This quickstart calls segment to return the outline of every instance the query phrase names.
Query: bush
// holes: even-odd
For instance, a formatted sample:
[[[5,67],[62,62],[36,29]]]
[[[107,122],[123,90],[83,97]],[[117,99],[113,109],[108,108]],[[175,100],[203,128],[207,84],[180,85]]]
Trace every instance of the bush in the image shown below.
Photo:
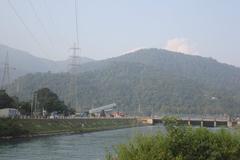
[[[115,150],[114,154],[108,154],[107,159],[110,160],[239,160],[240,154],[240,138],[239,134],[228,131],[227,130],[211,131],[205,128],[199,128],[195,129],[188,127],[173,127],[165,134],[159,133],[155,135],[139,135],[133,140],[126,144],[119,145]]]

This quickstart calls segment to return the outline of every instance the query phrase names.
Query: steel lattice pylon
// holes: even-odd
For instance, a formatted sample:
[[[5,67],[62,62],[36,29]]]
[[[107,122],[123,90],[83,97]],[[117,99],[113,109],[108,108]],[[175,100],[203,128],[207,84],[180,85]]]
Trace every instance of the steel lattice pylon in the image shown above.
[[[71,57],[70,55],[70,62],[69,67],[70,67],[69,71],[70,75],[69,90],[69,94],[70,104],[71,108],[73,108],[78,112],[82,111],[81,110],[81,107],[79,106],[77,94],[77,81],[80,68],[80,57],[78,56],[78,52],[80,49],[75,43],[74,46],[71,48],[69,49],[73,50],[73,53]]]
[[[1,84],[1,89],[7,89],[5,88],[6,86],[6,85],[10,83],[10,69],[9,62],[8,53],[6,53],[6,56],[3,69],[3,72]]]
[[[8,51],[6,54],[5,61],[3,65],[3,73],[1,83],[1,89],[4,90],[5,90],[7,85],[10,84],[11,80],[10,73],[11,68],[13,70],[17,69],[12,67],[11,67],[9,63],[9,58]]]

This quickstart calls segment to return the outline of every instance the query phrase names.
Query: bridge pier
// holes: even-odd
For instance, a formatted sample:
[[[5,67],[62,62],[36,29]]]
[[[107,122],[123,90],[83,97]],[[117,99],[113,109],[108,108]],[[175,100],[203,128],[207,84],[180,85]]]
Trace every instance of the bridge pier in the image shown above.
[[[227,123],[228,128],[229,127],[232,127],[232,121],[229,120]]]
[[[137,118],[138,122],[142,123],[143,124],[153,125],[154,123],[154,119],[147,117],[143,117],[141,118]]]
[[[205,126],[202,124],[204,123],[202,119],[201,122],[200,127],[201,127]]]
[[[191,123],[191,122],[192,121],[188,120],[188,124],[190,127]]]
[[[217,127],[217,123],[215,119],[214,123],[214,127]]]

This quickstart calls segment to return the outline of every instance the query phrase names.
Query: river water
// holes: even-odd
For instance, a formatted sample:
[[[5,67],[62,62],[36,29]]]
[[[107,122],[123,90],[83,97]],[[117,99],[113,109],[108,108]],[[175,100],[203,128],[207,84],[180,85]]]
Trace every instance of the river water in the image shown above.
[[[121,143],[125,143],[131,138],[135,135],[139,133],[154,133],[160,130],[164,130],[164,127],[160,125],[161,126],[150,126],[130,128],[114,130],[89,133],[81,134],[67,135],[53,136],[36,138],[30,139],[26,139],[16,140],[8,142],[0,142],[0,160],[104,160],[105,155],[108,151],[112,151],[114,146]]]

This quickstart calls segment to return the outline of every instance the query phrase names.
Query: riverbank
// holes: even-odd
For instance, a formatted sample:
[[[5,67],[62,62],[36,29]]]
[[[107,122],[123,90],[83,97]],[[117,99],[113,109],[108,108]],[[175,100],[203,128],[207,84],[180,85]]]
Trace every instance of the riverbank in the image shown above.
[[[138,126],[142,125],[136,120],[138,119],[130,118],[132,119],[126,118],[110,118],[112,119],[104,118],[99,118],[101,119],[93,118],[89,118],[87,119],[0,119],[0,139],[5,139],[21,138],[28,137],[47,136],[61,134],[65,134],[82,133],[98,131],[125,128]]]

